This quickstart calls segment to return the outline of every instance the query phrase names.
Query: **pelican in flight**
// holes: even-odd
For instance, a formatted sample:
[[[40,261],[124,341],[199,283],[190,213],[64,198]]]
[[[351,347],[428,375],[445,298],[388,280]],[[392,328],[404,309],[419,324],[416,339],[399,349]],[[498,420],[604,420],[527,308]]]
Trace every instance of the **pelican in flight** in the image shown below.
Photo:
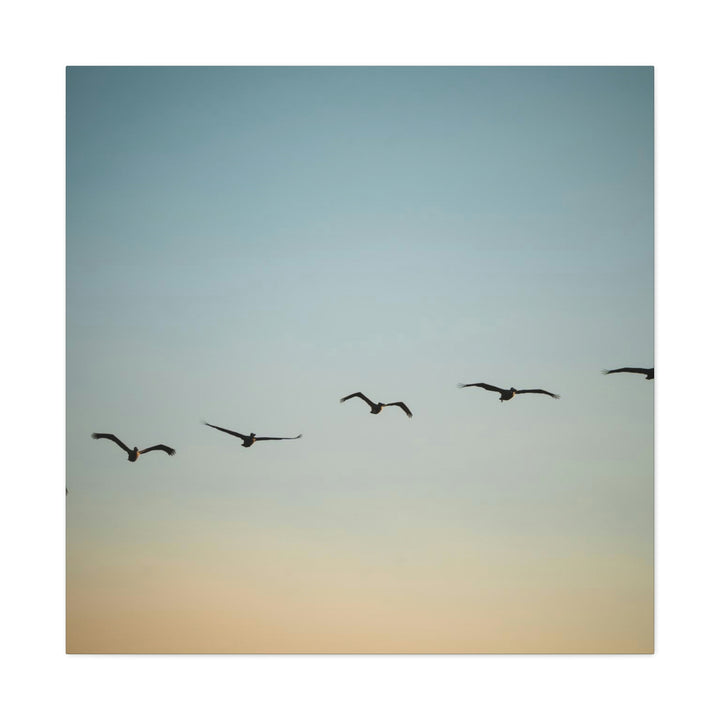
[[[603,374],[610,374],[624,372],[632,373],[645,374],[646,378],[644,379],[650,380],[654,379],[654,368],[647,369],[643,368],[634,368],[627,367],[611,370],[603,370]]]
[[[254,433],[247,435],[240,433],[204,422],[205,425],[242,439],[243,443],[243,447],[251,447],[256,441],[298,439],[302,437],[302,434],[291,438],[283,437],[259,437]]]
[[[393,406],[397,406],[401,408],[409,418],[412,418],[413,414],[404,402],[382,403],[380,402],[376,403],[367,398],[362,392],[356,392],[340,399],[341,404],[342,403],[351,398],[358,397],[365,401],[370,407],[370,414],[379,414],[384,407]]]
[[[128,461],[133,462],[137,461],[140,455],[157,450],[161,450],[172,456],[177,452],[172,448],[162,444],[157,445],[140,450],[135,446],[132,450],[114,435],[107,433],[92,433],[92,439],[108,439],[114,442],[128,454]]]
[[[512,387],[509,389],[504,389],[485,383],[481,383],[461,384],[463,383],[457,385],[459,388],[472,387],[479,387],[491,391],[500,393],[499,399],[501,402],[510,400],[516,395],[528,393],[545,394],[559,400],[559,395],[540,389],[528,389],[518,390]]]

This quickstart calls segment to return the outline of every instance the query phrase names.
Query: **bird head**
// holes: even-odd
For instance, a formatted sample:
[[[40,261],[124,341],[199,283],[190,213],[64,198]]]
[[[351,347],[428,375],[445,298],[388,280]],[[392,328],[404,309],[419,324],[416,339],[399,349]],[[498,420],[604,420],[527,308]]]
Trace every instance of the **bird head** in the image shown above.
[[[256,437],[256,432],[255,434],[254,432],[250,434],[250,438],[251,436],[252,438]]]
[[[510,390],[514,395],[517,391],[514,387],[511,387]]]
[[[134,450],[132,451],[137,453],[138,451],[138,447],[134,447],[133,449]]]

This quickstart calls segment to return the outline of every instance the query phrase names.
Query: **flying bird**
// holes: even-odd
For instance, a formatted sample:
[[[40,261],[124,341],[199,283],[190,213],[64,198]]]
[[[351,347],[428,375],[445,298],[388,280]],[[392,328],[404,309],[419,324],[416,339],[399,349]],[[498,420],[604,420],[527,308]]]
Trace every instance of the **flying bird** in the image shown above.
[[[157,450],[161,450],[172,456],[177,452],[172,448],[162,444],[157,445],[140,450],[136,446],[132,450],[114,435],[107,433],[92,433],[91,437],[94,439],[108,439],[114,442],[128,454],[128,461],[133,462],[137,461],[140,455]]]
[[[247,435],[240,433],[204,422],[205,425],[239,438],[243,440],[243,447],[251,447],[256,441],[298,439],[302,437],[302,434],[291,438],[287,437],[259,437],[254,433]]]
[[[462,384],[458,384],[458,388],[473,387],[479,387],[491,391],[500,393],[500,398],[498,399],[502,402],[511,400],[516,395],[530,393],[543,394],[548,395],[556,399],[559,399],[559,395],[540,389],[528,389],[518,390],[512,387],[509,389],[504,389],[485,383],[480,383]]]
[[[654,368],[647,369],[643,368],[634,368],[627,367],[611,370],[603,370],[603,374],[610,374],[624,372],[632,373],[645,374],[646,378],[644,379],[650,380],[654,379]]]
[[[384,407],[393,406],[398,406],[405,412],[408,418],[412,418],[413,414],[404,402],[382,403],[380,402],[376,403],[367,398],[362,392],[356,392],[340,399],[341,404],[342,403],[351,398],[358,397],[365,401],[370,407],[370,414],[379,414]]]

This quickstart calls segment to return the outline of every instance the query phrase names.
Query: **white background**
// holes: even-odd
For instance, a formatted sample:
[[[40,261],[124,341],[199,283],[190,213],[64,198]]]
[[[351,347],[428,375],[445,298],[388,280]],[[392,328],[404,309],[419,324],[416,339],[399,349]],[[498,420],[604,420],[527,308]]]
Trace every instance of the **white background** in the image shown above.
[[[518,2],[485,6],[477,2],[410,3],[267,2],[257,7],[235,2],[178,3],[129,1],[122,3],[81,2],[17,4],[4,11],[2,29],[1,195],[3,372],[2,436],[4,441],[1,540],[4,588],[0,597],[0,638],[4,663],[0,709],[6,717],[142,718],[157,717],[468,718],[647,718],[664,711],[675,717],[709,717],[718,713],[716,648],[719,640],[718,539],[717,402],[714,389],[717,348],[718,173],[717,26],[708,3],[692,1],[665,7],[647,2]],[[654,65],[656,84],[656,268],[657,272],[656,421],[656,655],[652,656],[65,656],[64,651],[64,66],[80,64],[281,64]]]

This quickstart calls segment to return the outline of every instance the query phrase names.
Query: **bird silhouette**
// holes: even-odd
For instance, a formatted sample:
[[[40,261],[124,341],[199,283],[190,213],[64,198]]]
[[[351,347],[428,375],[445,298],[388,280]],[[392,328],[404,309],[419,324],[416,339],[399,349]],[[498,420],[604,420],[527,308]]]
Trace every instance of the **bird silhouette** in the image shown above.
[[[398,406],[405,412],[408,418],[412,418],[413,414],[404,402],[382,403],[380,402],[376,403],[367,398],[362,392],[356,392],[340,399],[341,404],[342,403],[351,398],[358,397],[365,401],[370,407],[370,414],[379,414],[384,407],[393,406]]]
[[[137,461],[140,455],[153,451],[158,450],[164,451],[171,456],[177,452],[172,448],[162,444],[157,445],[140,450],[136,446],[132,450],[114,435],[107,433],[92,433],[92,439],[108,439],[114,442],[128,454],[128,461],[133,462]]]
[[[254,433],[247,435],[240,433],[204,422],[205,425],[239,438],[243,440],[243,447],[251,447],[256,441],[275,440],[289,440],[302,438],[302,433],[294,437],[259,437]]]
[[[529,393],[542,394],[548,395],[556,399],[559,399],[559,395],[540,389],[528,389],[518,390],[513,387],[509,389],[504,389],[485,383],[475,383],[465,384],[459,383],[458,388],[473,387],[479,387],[491,391],[500,393],[500,398],[498,399],[502,402],[511,400],[516,395]]]
[[[632,373],[645,374],[647,380],[654,380],[654,368],[647,369],[643,368],[634,368],[627,367],[611,370],[602,370],[604,375],[625,372]]]

